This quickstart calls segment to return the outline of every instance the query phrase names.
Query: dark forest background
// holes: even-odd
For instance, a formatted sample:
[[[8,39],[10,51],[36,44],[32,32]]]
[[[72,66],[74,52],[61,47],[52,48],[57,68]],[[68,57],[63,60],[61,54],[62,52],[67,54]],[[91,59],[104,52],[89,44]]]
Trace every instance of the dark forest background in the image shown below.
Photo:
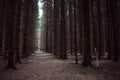
[[[114,62],[119,61],[120,53],[120,0],[44,0],[42,1],[43,5],[43,14],[41,18],[41,39],[40,38],[41,45],[40,50],[45,52],[54,54],[57,58],[66,59],[67,59],[68,55],[72,55],[75,56],[75,62],[77,65],[79,60],[78,57],[82,56],[83,63],[81,64],[85,67],[92,66],[92,64],[93,60],[97,60],[106,59],[116,61]],[[12,68],[12,69],[16,69],[16,63],[20,63],[22,58],[25,58],[29,56],[34,53],[37,49],[36,43],[37,43],[36,31],[36,27],[39,26],[39,20],[38,15],[39,17],[38,8],[38,1],[36,0],[0,0],[0,56],[4,57],[8,62],[7,69]]]

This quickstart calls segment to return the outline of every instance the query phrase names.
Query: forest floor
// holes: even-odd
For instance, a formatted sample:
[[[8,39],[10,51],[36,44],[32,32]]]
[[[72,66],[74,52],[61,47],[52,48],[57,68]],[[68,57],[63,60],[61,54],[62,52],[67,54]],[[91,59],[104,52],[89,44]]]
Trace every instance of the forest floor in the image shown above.
[[[100,66],[99,69],[95,68],[86,68],[82,67],[81,62],[83,61],[79,61],[79,64],[75,64],[74,59],[74,57],[69,56],[68,60],[63,60],[55,58],[52,54],[36,54],[32,56],[31,56],[27,59],[23,59],[22,63],[17,65],[18,70],[6,70],[4,69],[7,63],[6,62],[6,61],[1,58],[0,59],[0,80],[120,80],[120,62],[119,62],[113,63],[115,62],[105,60],[101,60],[99,63]]]

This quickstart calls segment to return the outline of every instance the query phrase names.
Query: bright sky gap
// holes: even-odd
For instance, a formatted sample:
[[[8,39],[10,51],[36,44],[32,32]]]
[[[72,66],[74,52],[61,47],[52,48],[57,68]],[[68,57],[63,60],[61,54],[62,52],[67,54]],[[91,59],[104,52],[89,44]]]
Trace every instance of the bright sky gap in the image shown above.
[[[41,40],[40,42],[41,34],[41,28],[40,30],[41,24],[41,18],[43,14],[43,8],[42,10],[43,3],[41,3],[41,0],[39,0],[38,4],[39,10],[39,22],[38,35],[38,51],[40,51],[40,44]]]

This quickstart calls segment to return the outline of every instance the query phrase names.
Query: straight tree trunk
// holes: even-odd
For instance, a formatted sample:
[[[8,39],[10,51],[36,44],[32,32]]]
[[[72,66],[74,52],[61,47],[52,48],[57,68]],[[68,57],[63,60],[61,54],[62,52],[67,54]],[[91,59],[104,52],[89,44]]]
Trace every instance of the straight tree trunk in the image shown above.
[[[58,7],[57,3],[58,5],[58,0],[54,0],[54,55],[58,56],[57,55],[57,51],[58,53],[57,46],[57,41],[58,43],[57,38],[58,40],[57,33],[57,23],[58,19],[56,18],[58,15]]]
[[[90,10],[89,5],[89,0],[83,0],[83,5],[82,3],[83,7],[83,21],[84,31],[83,29],[84,33],[84,48],[83,61],[82,65],[85,67],[88,67],[92,65],[92,61],[91,63],[92,59],[91,56],[90,43],[90,22],[89,24],[90,20],[89,11]]]
[[[74,48],[75,60],[76,64],[78,64],[78,60],[77,49],[77,31],[76,18],[76,0],[74,0],[73,4],[74,2]]]
[[[21,63],[21,56],[20,49],[20,45],[22,45],[21,41],[20,43],[21,38],[20,40],[21,29],[20,31],[21,27],[21,14],[22,8],[21,10],[22,5],[22,1],[17,1],[17,7],[16,14],[17,12],[16,19],[16,25],[15,23],[16,29],[16,38],[15,39],[16,45],[15,50],[16,48],[16,61],[17,63]]]
[[[73,55],[73,34],[72,21],[72,4],[70,0],[69,3],[69,13],[70,21],[69,19],[70,31],[70,54]]]
[[[99,60],[100,59],[102,55],[101,46],[101,26],[102,28],[101,23],[102,25],[101,20],[101,4],[100,0],[97,1],[98,14],[97,17],[98,15],[98,30],[99,34],[98,32],[99,37],[98,40],[99,38],[98,42],[99,40],[98,45],[98,51],[99,55],[98,53]]]
[[[49,26],[48,23],[48,9],[46,11],[46,28],[45,26],[46,30],[45,28],[46,34],[45,32],[46,36],[46,43],[45,44],[46,48],[46,52],[49,52],[49,48],[48,45],[49,47],[48,39],[49,35],[48,34],[48,29],[49,31],[48,26]],[[47,6],[48,8],[48,3],[47,2]]]
[[[2,55],[4,55],[5,51],[5,43],[6,31],[6,25],[5,27],[6,23],[6,18],[7,14],[6,16],[7,10],[6,12],[7,8],[6,2],[5,0],[3,4],[4,4],[3,12],[4,10],[3,14],[4,13],[3,19],[3,23],[2,28],[3,26],[2,31],[3,31],[2,34]]]
[[[15,19],[16,21],[15,16],[16,4],[16,0],[11,0],[13,1],[8,1],[9,10],[7,15],[8,15],[7,19],[8,18],[7,26],[9,29],[9,47],[8,60],[8,64],[6,69],[17,69],[15,65],[15,54],[14,50],[15,44],[14,39],[15,35],[14,37],[15,24],[14,26],[15,22]]]
[[[119,42],[119,38],[118,35],[119,37],[119,32],[120,30],[118,24],[119,23],[118,20],[119,22],[118,17],[118,11],[117,0],[112,1],[114,0],[110,0],[112,2],[112,6],[113,14],[112,15],[113,19],[112,17],[113,21],[113,27],[114,41],[114,61],[119,61],[120,48],[119,50],[120,47]]]
[[[78,18],[79,22],[78,25],[79,23],[79,39],[80,37],[79,42],[79,48],[81,55],[83,52],[83,30],[82,17],[82,0],[78,0],[79,2],[78,1],[79,7],[78,5],[79,10],[78,8],[79,12],[78,11],[79,15],[79,20]]]
[[[113,59],[114,49],[114,45],[113,36],[114,38],[113,33],[113,29],[112,28],[113,24],[112,13],[113,15],[111,8],[112,10],[112,2],[111,4],[110,0],[106,0],[107,12],[107,31],[108,29],[107,33],[108,31],[107,36],[108,36],[107,43],[107,49],[108,55],[108,59]]]
[[[65,0],[61,0],[61,55],[62,53],[61,57],[64,59],[67,59],[67,48],[66,35],[66,31],[67,33],[66,28],[66,20],[65,16],[66,18],[65,14],[66,16],[65,7]]]

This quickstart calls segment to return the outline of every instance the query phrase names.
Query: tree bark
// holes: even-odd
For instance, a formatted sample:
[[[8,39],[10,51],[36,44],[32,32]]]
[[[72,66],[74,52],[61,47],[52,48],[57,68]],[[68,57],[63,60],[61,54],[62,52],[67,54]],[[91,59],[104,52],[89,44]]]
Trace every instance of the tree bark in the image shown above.
[[[65,0],[61,0],[61,56],[63,59],[67,59],[67,48],[66,35],[66,19],[65,16],[66,18],[65,14],[66,16],[65,8]]]
[[[8,14],[7,19],[8,17],[7,26],[9,30],[8,34],[9,33],[8,37],[9,35],[9,47],[8,60],[8,64],[6,69],[17,69],[15,65],[15,50],[14,52],[15,44],[14,40],[15,38],[14,39],[15,35],[14,37],[15,23],[16,19],[15,16],[16,4],[16,0],[11,0],[13,1],[8,1],[8,5],[9,9],[7,16]]]
[[[91,63],[92,59],[91,56],[90,43],[90,26],[89,19],[90,21],[89,10],[89,0],[83,0],[83,4],[82,2],[83,8],[83,21],[84,31],[83,29],[84,33],[84,48],[83,61],[82,65],[85,67],[87,67],[91,66],[92,62]]]

